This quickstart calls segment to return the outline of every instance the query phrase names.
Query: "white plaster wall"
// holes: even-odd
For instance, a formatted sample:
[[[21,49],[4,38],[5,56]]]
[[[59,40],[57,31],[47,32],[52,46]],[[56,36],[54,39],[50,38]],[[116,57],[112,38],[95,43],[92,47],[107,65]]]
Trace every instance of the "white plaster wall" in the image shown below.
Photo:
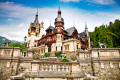
[[[56,43],[53,43],[51,46],[51,51],[56,51]]]
[[[56,43],[57,49],[57,51],[61,51],[62,42],[58,42]]]
[[[48,48],[49,47],[45,46],[45,53],[48,52]]]

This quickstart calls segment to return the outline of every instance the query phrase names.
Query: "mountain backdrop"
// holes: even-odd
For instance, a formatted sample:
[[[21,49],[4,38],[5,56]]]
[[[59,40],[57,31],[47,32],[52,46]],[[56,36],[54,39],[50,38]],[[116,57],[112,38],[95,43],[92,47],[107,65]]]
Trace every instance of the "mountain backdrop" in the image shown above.
[[[2,43],[8,42],[17,43],[23,44],[23,42],[19,42],[15,40],[10,40],[5,37],[0,36],[0,46],[2,46]]]

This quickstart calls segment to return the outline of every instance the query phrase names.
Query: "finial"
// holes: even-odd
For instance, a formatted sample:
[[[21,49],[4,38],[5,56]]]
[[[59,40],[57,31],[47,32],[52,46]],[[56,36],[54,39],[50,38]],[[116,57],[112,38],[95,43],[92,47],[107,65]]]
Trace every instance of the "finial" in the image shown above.
[[[37,11],[36,15],[38,15],[38,8]]]
[[[59,11],[60,9],[60,1],[59,3]]]

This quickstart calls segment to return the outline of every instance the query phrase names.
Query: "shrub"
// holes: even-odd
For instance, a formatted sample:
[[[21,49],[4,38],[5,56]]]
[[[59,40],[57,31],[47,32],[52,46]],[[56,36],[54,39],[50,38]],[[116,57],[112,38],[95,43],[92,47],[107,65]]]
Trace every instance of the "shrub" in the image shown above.
[[[49,57],[50,55],[50,53],[45,53],[44,55],[45,57]]]
[[[62,53],[63,52],[55,52],[55,56],[60,57]]]
[[[60,61],[62,62],[69,62],[69,60],[65,58]]]

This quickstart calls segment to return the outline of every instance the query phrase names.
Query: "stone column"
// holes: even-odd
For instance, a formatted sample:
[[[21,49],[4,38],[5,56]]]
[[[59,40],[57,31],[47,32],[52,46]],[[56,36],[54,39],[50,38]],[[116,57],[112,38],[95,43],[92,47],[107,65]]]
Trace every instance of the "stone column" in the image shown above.
[[[60,65],[58,65],[58,71],[60,71]]]

